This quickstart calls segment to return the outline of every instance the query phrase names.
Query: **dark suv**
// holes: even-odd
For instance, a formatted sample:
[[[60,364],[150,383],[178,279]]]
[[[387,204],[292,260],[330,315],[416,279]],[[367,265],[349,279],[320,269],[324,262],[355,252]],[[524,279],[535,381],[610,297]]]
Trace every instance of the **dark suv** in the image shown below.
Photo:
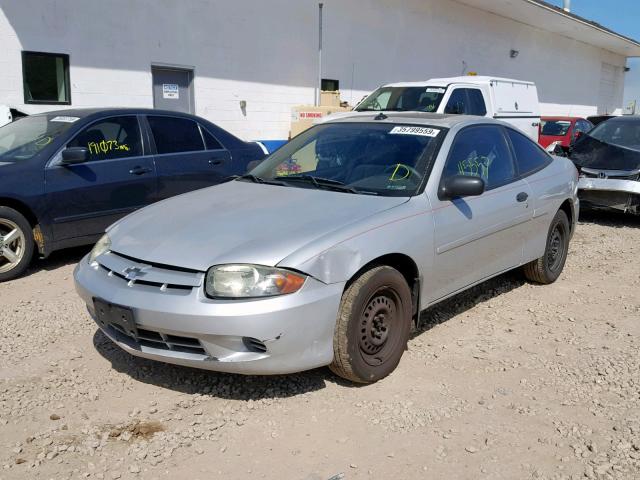
[[[95,242],[110,224],[138,208],[169,197],[219,183],[231,175],[244,173],[249,163],[261,160],[266,155],[263,147],[257,143],[245,142],[202,118],[175,112],[145,109],[74,109],[29,116],[0,128],[0,281],[16,277],[26,269],[36,248],[43,258],[55,250]]]

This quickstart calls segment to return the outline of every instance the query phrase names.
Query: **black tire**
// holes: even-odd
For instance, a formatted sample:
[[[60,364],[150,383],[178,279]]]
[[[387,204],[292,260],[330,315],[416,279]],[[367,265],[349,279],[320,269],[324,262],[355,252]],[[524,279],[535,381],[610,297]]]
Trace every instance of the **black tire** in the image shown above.
[[[350,285],[343,294],[334,333],[334,359],[329,368],[336,374],[348,380],[359,383],[373,383],[390,374],[397,366],[406,347],[411,328],[412,312],[411,291],[403,275],[393,268],[386,266],[379,266],[365,272]]]
[[[566,260],[568,251],[570,234],[570,225],[566,213],[560,209],[553,219],[549,228],[544,256],[523,266],[525,277],[530,281],[542,284],[549,284],[554,282],[558,278],[562,271]]]
[[[17,211],[8,207],[0,206],[0,238],[3,238],[0,242],[0,252],[4,251],[7,246],[20,252],[19,258],[14,264],[1,253],[0,254],[0,282],[13,279],[21,275],[26,269],[32,260],[34,252],[34,240],[31,226],[24,216]],[[17,248],[18,243],[15,241],[4,244],[4,236],[14,227],[20,232],[20,240],[21,246]]]

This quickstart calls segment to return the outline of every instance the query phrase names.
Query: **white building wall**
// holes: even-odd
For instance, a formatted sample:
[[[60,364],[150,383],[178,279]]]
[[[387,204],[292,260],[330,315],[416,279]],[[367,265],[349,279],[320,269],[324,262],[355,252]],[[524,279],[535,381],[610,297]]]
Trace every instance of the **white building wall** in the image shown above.
[[[291,105],[313,103],[317,76],[317,0],[109,0],[0,0],[0,101],[32,113],[58,108],[48,105],[23,105],[21,50],[69,53],[72,107],[95,106],[130,106],[153,107],[151,64],[165,64],[195,68],[195,112],[246,139],[282,139],[288,135]],[[323,77],[340,79],[342,98],[353,103],[383,83],[459,75],[465,71],[536,81],[544,114],[586,115],[621,107],[625,57],[449,0],[324,0],[324,38]],[[603,64],[614,66],[617,78],[609,105],[601,105],[600,83]],[[240,100],[247,101],[246,115],[240,110]],[[520,52],[514,60],[508,56],[511,48]]]

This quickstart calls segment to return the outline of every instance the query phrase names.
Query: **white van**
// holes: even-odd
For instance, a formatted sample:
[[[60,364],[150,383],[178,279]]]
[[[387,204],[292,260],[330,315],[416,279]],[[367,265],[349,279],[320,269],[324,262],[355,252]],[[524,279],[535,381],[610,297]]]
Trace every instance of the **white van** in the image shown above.
[[[538,142],[538,128],[540,121],[540,111],[536,86],[531,82],[487,76],[460,76],[462,77],[438,78],[420,82],[408,82],[388,84],[379,88],[360,102],[352,112],[339,112],[322,118],[318,123],[339,117],[356,115],[360,112],[383,111],[420,111],[436,113],[479,115],[503,120],[514,125],[534,140]]]
[[[0,127],[12,122],[12,116],[11,111],[9,107],[5,105],[0,105]]]

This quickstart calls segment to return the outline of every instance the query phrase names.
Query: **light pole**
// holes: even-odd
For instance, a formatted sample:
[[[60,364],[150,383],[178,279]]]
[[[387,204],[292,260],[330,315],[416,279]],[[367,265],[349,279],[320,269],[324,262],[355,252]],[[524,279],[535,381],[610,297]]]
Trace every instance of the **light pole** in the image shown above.
[[[323,3],[319,3],[319,29],[318,58],[318,80],[317,87],[316,106],[319,106],[321,101],[321,93],[322,71],[322,45],[323,23]]]

